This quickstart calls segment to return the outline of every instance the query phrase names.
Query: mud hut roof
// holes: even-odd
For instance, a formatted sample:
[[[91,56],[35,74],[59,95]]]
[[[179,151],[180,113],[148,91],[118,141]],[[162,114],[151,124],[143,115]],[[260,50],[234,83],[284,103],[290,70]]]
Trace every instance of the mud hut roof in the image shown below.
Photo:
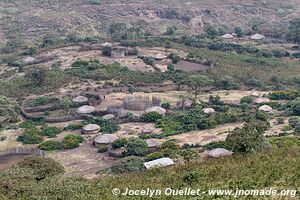
[[[84,106],[82,106],[77,109],[76,112],[80,114],[90,114],[96,111],[95,107],[86,105]]]
[[[156,112],[160,114],[161,115],[165,115],[166,111],[167,110],[159,106],[153,106],[155,107],[151,107],[145,110],[146,113],[152,112]]]
[[[253,101],[257,104],[266,103],[270,102],[270,99],[269,98],[261,97],[259,98],[257,98]]]
[[[37,59],[33,57],[29,57],[31,56],[25,58],[21,61],[26,64],[31,63],[33,63],[37,61]]]
[[[107,42],[104,43],[100,46],[105,47],[111,47],[113,45],[111,44],[113,43]]]
[[[144,163],[145,168],[148,169],[152,168],[153,167],[160,167],[169,166],[174,164],[174,162],[171,158],[167,157],[163,157],[165,158],[162,158],[154,160],[147,162]]]
[[[221,37],[225,39],[231,39],[235,37],[231,34],[227,33],[228,34],[225,34]]]
[[[262,105],[264,106],[260,106],[258,109],[258,110],[267,112],[271,112],[273,110],[272,107],[271,107],[267,105]]]
[[[87,132],[92,132],[100,130],[100,126],[96,124],[89,124],[85,126],[82,128],[82,129]]]
[[[148,146],[148,148],[151,148],[156,147],[162,144],[160,143],[162,142],[157,141],[159,140],[152,139],[149,139],[145,140]]]
[[[209,157],[215,158],[228,156],[232,155],[232,152],[226,149],[222,148],[218,148],[211,150],[207,152]]]
[[[115,118],[115,115],[111,114],[107,114],[107,115],[102,116],[103,119],[110,120]]]
[[[78,96],[74,98],[73,97],[73,102],[78,103],[87,103],[88,102],[88,98],[83,96]]]
[[[117,137],[119,136],[117,136],[113,134],[102,134],[94,138],[94,142],[98,144],[110,144],[119,138]]]
[[[252,35],[250,38],[250,39],[255,40],[261,40],[265,38],[265,36],[261,34],[255,33],[257,34]]]
[[[157,60],[162,60],[167,58],[167,56],[161,53],[157,53],[159,54],[156,54],[154,58]]]
[[[216,111],[212,108],[205,108],[201,110],[206,114],[213,113]]]

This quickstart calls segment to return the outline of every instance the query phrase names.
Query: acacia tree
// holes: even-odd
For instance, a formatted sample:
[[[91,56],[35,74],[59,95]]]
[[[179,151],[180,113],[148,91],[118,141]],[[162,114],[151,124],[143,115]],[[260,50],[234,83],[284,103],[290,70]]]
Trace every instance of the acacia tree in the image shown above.
[[[300,18],[297,18],[293,20],[290,23],[290,25],[289,30],[286,36],[288,40],[290,40],[296,43],[300,44]]]
[[[189,76],[187,79],[187,84],[193,91],[194,96],[195,94],[195,98],[197,98],[198,92],[199,94],[201,88],[207,86],[211,85],[214,81],[212,79],[205,75],[192,75],[194,76]]]

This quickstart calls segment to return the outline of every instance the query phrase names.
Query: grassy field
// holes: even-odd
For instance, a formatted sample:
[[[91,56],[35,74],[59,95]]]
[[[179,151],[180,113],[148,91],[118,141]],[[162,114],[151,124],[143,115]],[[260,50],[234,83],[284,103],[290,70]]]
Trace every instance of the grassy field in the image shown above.
[[[61,177],[46,179],[38,182],[29,180],[25,177],[20,178],[16,176],[10,179],[10,183],[15,183],[17,178],[17,184],[10,186],[6,193],[2,195],[2,199],[56,199],[75,200],[118,199],[148,199],[145,197],[114,196],[111,191],[114,188],[119,188],[123,193],[126,188],[133,189],[162,189],[169,188],[178,189],[191,188],[206,191],[210,189],[229,189],[236,190],[236,188],[243,189],[289,189],[291,190],[300,189],[299,173],[300,161],[300,148],[294,148],[292,149],[275,149],[268,152],[246,155],[236,155],[228,158],[210,159],[203,161],[192,162],[172,167],[155,169],[140,173],[117,176],[104,176],[101,178],[91,180],[87,180],[80,178],[69,178],[61,180]],[[231,196],[213,196],[202,195],[195,199],[237,199]],[[161,196],[157,196],[153,199],[189,199],[192,197]],[[276,198],[266,197],[262,198],[249,196],[247,199],[274,199]],[[1,173],[2,178],[13,172]],[[291,199],[289,197],[277,199]]]

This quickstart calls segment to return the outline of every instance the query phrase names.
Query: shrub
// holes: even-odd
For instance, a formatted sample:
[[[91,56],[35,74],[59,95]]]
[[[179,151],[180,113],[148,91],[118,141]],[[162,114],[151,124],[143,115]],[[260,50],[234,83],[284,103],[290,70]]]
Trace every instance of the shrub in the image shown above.
[[[127,144],[127,139],[125,138],[120,138],[116,140],[112,143],[112,148],[115,149],[123,147]]]
[[[77,123],[75,124],[71,124],[66,127],[65,126],[63,130],[67,131],[71,131],[78,130],[82,129],[84,125],[84,123]]]
[[[198,157],[198,152],[195,151],[195,150],[188,148],[183,150],[180,152],[181,155],[184,159],[185,160],[188,162],[193,159]]]
[[[22,161],[16,164],[21,168],[28,169],[32,170],[34,176],[37,181],[38,181],[42,180],[46,178],[60,175],[64,173],[64,168],[57,162],[50,158],[35,156],[29,156],[31,157],[27,157]]]
[[[298,116],[292,116],[288,119],[290,120],[288,121],[290,126],[294,128],[296,125],[300,123],[300,117]]]
[[[163,117],[158,113],[156,112],[150,112],[148,113],[144,113],[142,116],[142,120],[145,122],[155,122]]]
[[[116,164],[112,166],[112,172],[120,174],[119,173],[137,172],[142,171],[144,170],[144,166],[143,164],[144,160],[142,158],[135,156],[128,156],[130,157],[126,157],[119,160]]]
[[[244,97],[240,100],[241,105],[243,103],[251,104],[252,102],[252,98],[248,96],[246,96]]]
[[[49,136],[47,137],[52,138],[57,137],[55,136],[63,131],[59,128],[55,127],[43,127],[41,131],[41,134],[44,136]]]
[[[149,161],[157,159],[164,157],[163,153],[161,152],[154,152],[152,153],[151,153],[147,155],[143,158],[145,158],[145,161]]]
[[[291,148],[300,146],[300,139],[296,137],[277,137],[273,138],[270,138],[269,140],[271,145],[275,146],[279,148]]]
[[[91,121],[91,123],[99,125],[101,128],[101,132],[108,133],[113,133],[117,131],[118,129],[119,131],[119,126],[113,122],[112,121],[100,118],[93,118]]]
[[[166,102],[164,104],[163,102],[161,106],[165,109],[169,109],[170,107],[170,103]]]
[[[268,117],[269,118],[267,113],[266,113],[263,111],[257,111],[255,115],[255,118],[262,121],[268,121]]]
[[[33,128],[26,129],[22,135],[18,136],[17,141],[21,142],[25,144],[37,144],[42,142],[43,141],[43,137],[40,134],[37,129],[33,127]]]
[[[39,147],[38,145],[39,149],[47,151],[56,150],[62,149],[63,147],[62,143],[58,141],[50,140],[46,141],[45,141],[40,144],[39,143]]]
[[[178,62],[182,59],[177,55],[172,53],[169,57],[170,58],[171,58],[173,64],[179,63]]]
[[[139,138],[132,138],[128,140],[126,147],[126,155],[129,156],[133,155],[136,156],[143,156],[147,153],[148,149],[148,147],[147,143],[143,140]]]
[[[104,153],[108,151],[108,147],[102,147],[98,149],[98,153]]]
[[[79,147],[79,144],[83,142],[84,140],[82,136],[76,135],[69,135],[65,136],[62,142],[64,148],[67,149],[71,149]]]

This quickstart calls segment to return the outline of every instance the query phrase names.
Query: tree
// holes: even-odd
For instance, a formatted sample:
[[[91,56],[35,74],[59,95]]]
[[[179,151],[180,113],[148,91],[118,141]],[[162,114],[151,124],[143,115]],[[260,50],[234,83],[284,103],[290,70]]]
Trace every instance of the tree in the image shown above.
[[[187,80],[187,84],[193,91],[194,96],[195,94],[195,98],[197,98],[198,92],[199,94],[201,88],[212,84],[213,82],[214,81],[207,76],[205,75],[192,75],[194,76],[189,76]]]
[[[238,38],[243,37],[244,34],[242,28],[240,27],[235,27],[234,31]]]
[[[62,142],[63,146],[63,148],[67,149],[71,149],[79,147],[79,144],[83,142],[84,140],[82,136],[78,135],[68,135],[64,137]]]
[[[287,40],[293,41],[294,42],[300,44],[300,18],[295,18],[297,19],[292,20],[290,23],[289,29],[286,35]]]
[[[209,24],[207,24],[206,26],[205,24],[204,30],[207,36],[211,38],[216,38],[219,34],[219,30],[215,27]]]
[[[258,151],[262,149],[266,146],[266,140],[262,133],[257,130],[254,125],[250,124],[245,124],[242,128],[238,128],[234,129],[231,133],[229,133],[226,139],[226,143],[231,147],[234,152],[238,152],[247,153]]]
[[[144,113],[142,116],[142,120],[145,122],[155,122],[163,117],[161,116],[163,115],[158,114],[160,113],[154,112],[147,112],[149,113]]]
[[[71,98],[67,96],[64,96],[66,97],[62,97],[60,100],[59,98],[59,102],[61,106],[66,112],[69,116],[69,110],[70,108],[73,104],[73,102]]]
[[[143,140],[139,138],[132,138],[128,140],[126,147],[126,155],[129,156],[133,155],[136,156],[142,156],[146,155],[147,151],[148,151],[148,147],[147,143]]]
[[[22,135],[18,136],[17,141],[21,142],[25,144],[37,144],[42,142],[43,141],[43,137],[41,136],[39,132],[36,128],[32,127],[33,128],[26,129]]]
[[[291,111],[292,111],[294,115],[299,116],[300,116],[300,99],[299,97],[289,103],[290,107],[291,107]]]
[[[123,147],[127,144],[127,139],[125,138],[120,138],[116,140],[112,143],[112,148],[115,149]]]
[[[40,144],[39,143],[39,147],[38,145],[39,149],[47,151],[58,150],[63,148],[63,146],[61,142],[52,140],[47,140],[49,141],[45,141]]]

